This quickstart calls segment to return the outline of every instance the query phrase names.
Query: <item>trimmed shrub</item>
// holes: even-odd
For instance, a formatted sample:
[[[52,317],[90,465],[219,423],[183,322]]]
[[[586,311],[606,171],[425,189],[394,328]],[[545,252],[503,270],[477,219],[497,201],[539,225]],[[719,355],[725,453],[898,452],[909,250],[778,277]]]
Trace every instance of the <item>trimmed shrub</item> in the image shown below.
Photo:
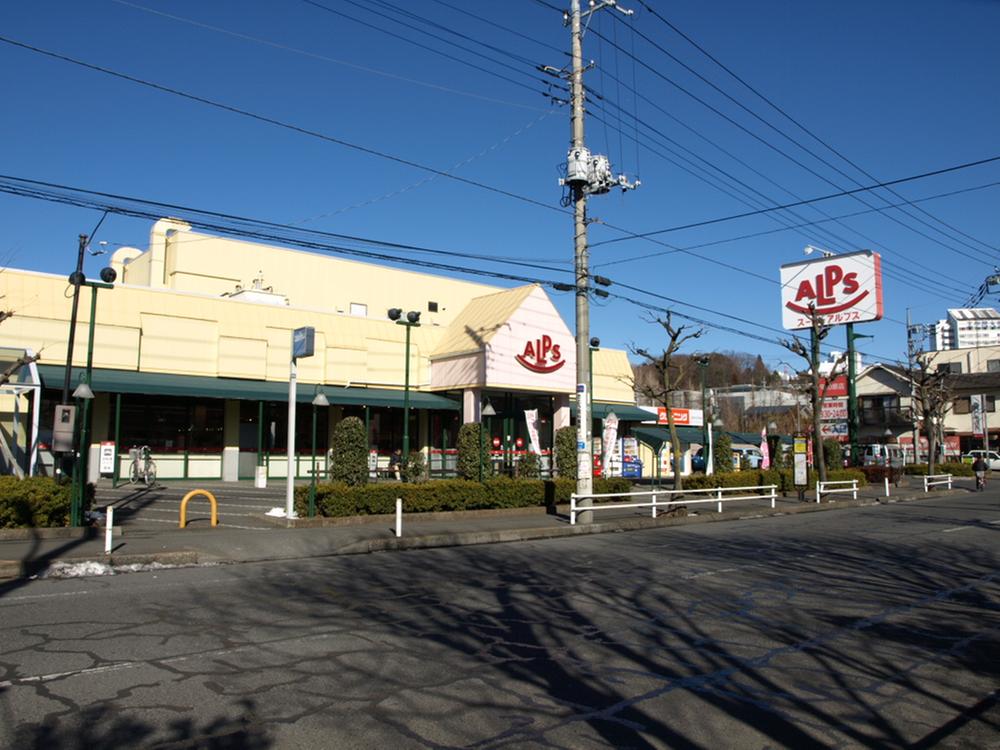
[[[714,436],[713,449],[713,461],[715,472],[728,472],[733,470],[732,447],[731,439],[728,433],[722,432]]]
[[[519,478],[530,479],[537,479],[540,477],[541,467],[539,456],[533,452],[529,450],[522,456],[517,465],[517,473]]]
[[[369,477],[368,460],[368,443],[364,423],[358,417],[346,417],[335,425],[331,442],[329,475],[332,481],[344,482],[349,485],[361,485],[367,483]]]
[[[951,474],[955,476],[963,476],[970,477],[974,475],[971,464],[951,462],[935,464],[935,474]],[[928,465],[925,463],[921,464],[909,464],[904,467],[904,473],[909,475],[926,476],[928,472]]]
[[[60,483],[49,477],[32,477],[21,479],[11,476],[1,476],[0,481],[0,528],[47,527],[68,526],[70,520],[71,486],[68,482]],[[86,485],[83,509],[84,513],[91,507],[94,493],[93,485]]]
[[[843,447],[840,442],[833,440],[823,440],[823,449],[824,461],[828,470],[835,470],[843,468]]]
[[[567,426],[556,431],[555,438],[555,448],[556,470],[557,476],[563,478],[576,479],[578,474],[578,461],[576,444],[577,434],[576,428]]]
[[[317,486],[316,502],[319,515],[336,517],[395,513],[395,498],[403,498],[405,513],[532,507],[546,506],[549,502],[568,503],[571,495],[575,490],[575,480],[567,479],[546,480],[494,477],[483,482],[464,480],[438,480],[416,484],[373,484],[350,486],[345,483],[325,483]],[[601,494],[625,493],[631,491],[633,485],[627,478],[594,479],[594,492]],[[296,489],[296,506],[300,515],[305,515],[309,488],[304,486]]]
[[[423,481],[425,479],[426,469],[424,455],[418,451],[411,451],[409,458],[402,470],[401,475],[405,482],[412,483]]]
[[[685,477],[685,489],[709,489],[719,487],[764,486],[773,484],[777,486],[777,491],[784,493],[795,491],[794,476],[792,469],[773,468],[765,471],[759,470],[749,470],[722,472],[709,476],[700,474]],[[863,472],[856,469],[839,469],[828,471],[828,481],[857,479],[860,487],[866,486],[868,481]],[[814,488],[819,476],[811,469],[808,475],[808,488]]]
[[[493,469],[489,451],[489,436],[478,423],[465,423],[460,427],[457,440],[457,472],[460,478],[473,481],[478,481],[480,477],[487,478],[492,477]]]

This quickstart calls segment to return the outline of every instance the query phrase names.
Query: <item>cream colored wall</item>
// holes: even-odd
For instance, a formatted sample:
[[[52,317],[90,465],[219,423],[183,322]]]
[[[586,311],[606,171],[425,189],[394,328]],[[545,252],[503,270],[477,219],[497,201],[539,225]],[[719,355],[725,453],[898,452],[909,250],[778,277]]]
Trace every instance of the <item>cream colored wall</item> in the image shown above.
[[[384,319],[365,319],[315,310],[254,304],[215,296],[119,284],[99,291],[95,332],[94,367],[180,374],[287,381],[292,329],[304,326],[316,327],[316,355],[298,362],[300,382],[403,387],[405,327]],[[0,328],[0,345],[39,350],[42,364],[64,363],[71,303],[68,283],[62,275],[6,269],[0,276],[0,291],[6,308],[16,311]],[[603,350],[595,353],[595,391],[601,400],[632,402],[631,393],[619,380],[629,369],[624,351]],[[445,328],[423,325],[411,329],[411,386],[428,389],[432,378],[429,356],[445,333]],[[91,289],[82,289],[73,364],[85,366]],[[564,370],[573,378],[572,350]]]
[[[194,291],[214,295],[233,292],[237,283],[247,289],[260,271],[266,286],[288,297],[291,305],[349,313],[351,302],[366,304],[369,318],[384,319],[386,310],[395,307],[422,312],[421,322],[427,325],[448,325],[472,298],[499,291],[499,287],[419,273],[312,253],[211,236],[189,231],[171,231],[166,239],[164,270],[166,287],[181,291]],[[126,279],[129,283],[150,283],[133,275],[131,266]],[[433,314],[426,309],[429,301],[439,302],[439,311]],[[130,264],[148,265],[150,252]]]
[[[943,350],[928,353],[934,365],[957,362],[962,364],[962,373],[987,372],[987,360],[1000,360],[1000,347],[994,346],[970,347],[968,348]]]
[[[633,374],[625,350],[601,349],[593,352],[593,386],[594,392],[593,397],[594,401],[627,403],[634,404],[635,398],[632,383]]]

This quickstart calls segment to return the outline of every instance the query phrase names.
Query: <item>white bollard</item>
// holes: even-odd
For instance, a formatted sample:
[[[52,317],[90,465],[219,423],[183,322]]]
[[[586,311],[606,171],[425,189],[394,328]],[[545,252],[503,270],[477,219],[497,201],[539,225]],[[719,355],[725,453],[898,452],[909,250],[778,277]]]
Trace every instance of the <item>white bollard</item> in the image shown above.
[[[402,534],[402,498],[396,498],[396,514],[395,535],[398,539]]]
[[[889,497],[890,493],[889,478],[885,476],[884,480],[885,490],[885,497]]]
[[[852,495],[853,500],[857,502],[858,496],[858,490],[857,479],[853,480],[852,489],[853,490]]]
[[[721,487],[717,492],[717,497],[718,501],[717,506],[719,513],[723,512],[722,495],[723,493]]]
[[[576,520],[576,497],[575,493],[571,494],[570,513],[570,524],[575,526]]]
[[[771,497],[770,495],[771,503],[771,507],[773,510],[776,506],[776,485],[771,485]]]
[[[652,496],[651,504],[652,508],[651,515],[653,519],[657,518],[657,500],[655,492]]]
[[[106,521],[105,544],[105,554],[110,554],[112,550],[113,524],[114,514],[114,506],[107,506],[106,511]]]

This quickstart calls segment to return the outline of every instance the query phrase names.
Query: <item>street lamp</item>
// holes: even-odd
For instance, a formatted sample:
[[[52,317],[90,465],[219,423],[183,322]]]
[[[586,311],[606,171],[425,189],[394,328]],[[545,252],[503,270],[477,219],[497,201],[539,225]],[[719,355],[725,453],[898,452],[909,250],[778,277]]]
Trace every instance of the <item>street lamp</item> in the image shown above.
[[[78,455],[74,461],[71,491],[70,526],[77,527],[82,525],[82,511],[85,482],[85,470],[86,464],[83,458],[83,453],[85,444],[84,439],[86,432],[86,416],[81,423],[81,436],[78,446]],[[94,393],[87,382],[81,382],[73,392],[73,397],[79,401],[83,401],[83,414],[87,414],[90,401],[94,398]]]
[[[482,483],[484,470],[483,465],[483,417],[492,417],[496,415],[496,411],[489,400],[487,399],[486,405],[481,408],[479,423],[479,445],[477,451],[477,460],[479,468],[479,481]]]
[[[699,365],[701,378],[701,399],[703,430],[703,447],[707,452],[708,446],[708,414],[706,400],[706,372],[711,359],[709,355],[704,355],[696,359],[696,363]]]
[[[90,402],[95,398],[91,388],[96,315],[97,293],[100,288],[112,289],[117,275],[113,268],[107,267],[100,271],[101,281],[88,281],[82,271],[73,272],[69,280],[75,286],[88,286],[91,290],[91,301],[86,364],[84,373],[80,383],[73,393],[73,397],[83,401],[81,412],[81,424],[79,436],[78,457],[74,462],[73,473],[74,481],[80,485],[73,490],[73,500],[71,504],[71,526],[78,526],[82,524],[83,488],[86,484],[89,471],[90,431]],[[67,361],[67,374],[71,368],[71,361]]]
[[[391,308],[386,312],[389,319],[406,328],[405,342],[404,398],[403,435],[403,441],[402,448],[404,466],[409,466],[409,387],[411,327],[419,327],[420,311],[408,311],[403,319],[403,310],[399,308]]]
[[[312,402],[313,407],[312,422],[312,461],[311,482],[308,506],[308,517],[313,518],[315,514],[316,478],[316,453],[317,431],[317,417],[318,407],[328,407],[330,404],[321,387],[317,384],[316,389],[316,394]]]
[[[588,385],[588,407],[589,417],[592,426],[594,418],[593,401],[593,381],[594,377],[593,358],[593,353],[600,350],[600,340],[597,336],[589,339],[588,354],[588,374],[589,378]],[[604,451],[603,435],[602,433],[601,453],[602,467]],[[592,445],[587,447],[592,453]],[[587,432],[592,435],[592,429]]]

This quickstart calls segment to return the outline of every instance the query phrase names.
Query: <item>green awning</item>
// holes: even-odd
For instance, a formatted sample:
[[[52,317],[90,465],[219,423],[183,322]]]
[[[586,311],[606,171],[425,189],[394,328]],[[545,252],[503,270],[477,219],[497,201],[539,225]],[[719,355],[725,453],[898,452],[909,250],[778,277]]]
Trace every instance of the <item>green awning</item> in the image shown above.
[[[121,393],[262,401],[287,402],[288,382],[248,380],[94,368],[92,372],[91,387],[95,393]],[[403,407],[404,390],[375,388],[328,386],[322,388],[330,404],[347,405],[366,405],[374,407]],[[420,392],[410,389],[410,407],[416,409],[461,410],[460,402],[435,394]],[[38,370],[45,388],[61,390],[66,367],[40,364]],[[297,402],[311,402],[315,395],[315,387],[311,384],[300,383],[297,392]],[[80,382],[83,368],[74,367],[71,374],[71,389]]]
[[[622,421],[634,422],[655,421],[657,417],[655,413],[651,413],[632,405],[616,403],[600,402],[593,402],[593,415],[595,419],[602,419],[612,412]],[[572,401],[570,406],[572,416],[575,417],[577,412],[575,401]]]
[[[671,439],[669,428],[664,426],[636,426],[631,428],[631,434],[641,442],[649,446],[654,452],[658,452],[665,443],[669,443]],[[677,426],[676,430],[683,449],[693,443],[702,444],[704,439],[701,427]]]
[[[761,442],[761,437],[759,432],[729,432],[732,442],[746,443],[758,446]],[[794,442],[792,437],[788,435],[780,435],[780,443],[789,445]]]

